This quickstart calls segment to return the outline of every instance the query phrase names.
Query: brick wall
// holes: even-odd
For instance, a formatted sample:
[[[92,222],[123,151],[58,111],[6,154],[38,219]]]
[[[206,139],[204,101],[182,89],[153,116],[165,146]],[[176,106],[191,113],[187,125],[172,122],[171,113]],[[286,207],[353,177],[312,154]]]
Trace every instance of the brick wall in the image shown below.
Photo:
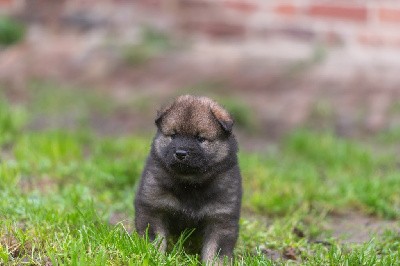
[[[363,46],[382,47],[400,47],[400,1],[392,0],[337,0],[333,1],[323,0],[138,0],[137,2],[150,11],[169,15],[173,18],[175,28],[185,33],[198,34],[213,38],[268,38],[272,36],[281,36],[304,41],[318,41],[334,45],[342,45],[359,44]],[[0,12],[18,9],[25,5],[25,0],[0,0]],[[69,0],[72,2],[93,5],[94,0]],[[131,2],[128,0],[104,0],[100,2],[118,3]]]
[[[0,14],[5,13],[13,12],[18,10],[24,5],[24,1],[26,0],[0,0]]]
[[[375,130],[387,125],[400,127],[400,114],[388,114],[398,107],[400,100],[400,0],[246,0],[9,0],[0,0],[0,13],[10,11],[24,12],[28,18],[31,13],[34,21],[41,21],[44,28],[58,17],[75,14],[76,23],[97,23],[101,25],[92,35],[85,30],[82,35],[69,37],[63,30],[73,26],[65,22],[60,28],[58,37],[35,30],[31,31],[31,39],[22,51],[21,59],[14,68],[7,64],[3,64],[2,82],[6,77],[10,84],[20,84],[21,76],[28,80],[32,72],[35,77],[52,77],[50,69],[58,72],[54,76],[65,74],[66,80],[88,80],[109,88],[121,88],[122,95],[128,90],[172,91],[178,88],[195,88],[204,81],[218,82],[238,93],[236,89],[243,90],[242,97],[256,110],[262,124],[268,132],[276,130],[276,134],[311,117],[322,115],[316,124],[325,123],[324,113],[335,118],[335,126],[340,134],[352,135],[353,127],[364,127],[370,130]],[[184,48],[150,62],[138,71],[134,68],[115,72],[113,65],[118,59],[109,50],[110,37],[128,42],[137,41],[142,22],[157,26],[175,34],[181,34],[196,40],[187,44],[184,37]],[[108,21],[109,28],[100,28],[103,20]],[[43,60],[53,67],[42,65]],[[84,62],[80,67],[76,62]],[[32,63],[24,67],[25,62]]]
[[[278,0],[274,1],[260,0],[140,0],[141,4],[149,10],[172,15],[178,29],[191,34],[195,33],[214,38],[267,38],[273,36],[283,36],[304,41],[319,41],[334,45],[349,45],[358,44],[363,46],[384,47],[400,47],[400,1],[390,0],[337,0],[333,1],[319,0]]]

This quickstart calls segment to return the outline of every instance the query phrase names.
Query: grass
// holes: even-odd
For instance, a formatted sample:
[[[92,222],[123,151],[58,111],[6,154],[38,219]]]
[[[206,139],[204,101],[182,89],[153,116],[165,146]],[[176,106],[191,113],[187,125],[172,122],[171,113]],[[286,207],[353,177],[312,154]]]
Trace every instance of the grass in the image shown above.
[[[11,17],[1,16],[0,19],[0,46],[4,46],[4,47],[12,45],[19,42],[20,41],[24,38],[25,33],[25,29],[24,25],[12,18]]]
[[[11,106],[4,101],[0,101],[0,143],[1,149],[0,172],[0,264],[9,265],[133,265],[199,265],[198,256],[187,255],[182,247],[183,237],[170,254],[160,254],[148,239],[142,239],[135,232],[131,232],[134,213],[132,203],[137,184],[151,141],[151,137],[126,136],[122,137],[98,136],[88,129],[73,131],[50,129],[42,131],[31,131],[24,128],[36,114],[29,113],[24,107]],[[244,182],[243,215],[241,221],[240,237],[236,248],[235,265],[289,265],[293,264],[316,265],[398,265],[400,261],[400,236],[398,231],[389,230],[365,243],[345,244],[332,236],[324,226],[330,213],[343,213],[355,211],[359,213],[389,219],[400,219],[400,174],[396,165],[396,158],[388,154],[371,150],[370,146],[351,140],[340,139],[328,133],[315,133],[307,131],[297,131],[286,138],[278,150],[270,154],[258,154],[240,153],[240,161]],[[278,260],[271,260],[271,254],[276,254]]]

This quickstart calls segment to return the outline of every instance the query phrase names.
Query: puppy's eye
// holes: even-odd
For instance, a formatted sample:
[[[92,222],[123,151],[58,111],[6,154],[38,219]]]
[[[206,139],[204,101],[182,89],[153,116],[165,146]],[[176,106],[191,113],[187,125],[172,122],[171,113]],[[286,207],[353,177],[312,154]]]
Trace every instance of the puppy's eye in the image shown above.
[[[174,133],[170,135],[171,139],[175,139],[177,134],[175,133]]]
[[[200,136],[197,136],[196,138],[199,142],[204,143],[202,142],[206,141],[206,139]]]

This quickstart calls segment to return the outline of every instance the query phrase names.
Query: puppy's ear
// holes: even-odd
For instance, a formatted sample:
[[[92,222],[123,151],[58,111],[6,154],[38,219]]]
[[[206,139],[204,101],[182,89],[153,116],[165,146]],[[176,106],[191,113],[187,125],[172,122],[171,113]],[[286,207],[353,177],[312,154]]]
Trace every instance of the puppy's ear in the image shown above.
[[[230,134],[232,131],[232,129],[234,122],[229,113],[223,108],[217,104],[215,103],[214,103],[210,105],[210,109],[212,114],[217,121],[225,132],[226,133]]]
[[[155,123],[159,129],[162,121],[162,118],[172,109],[173,105],[173,103],[170,104],[163,107],[159,110],[158,109],[157,114],[155,119]]]

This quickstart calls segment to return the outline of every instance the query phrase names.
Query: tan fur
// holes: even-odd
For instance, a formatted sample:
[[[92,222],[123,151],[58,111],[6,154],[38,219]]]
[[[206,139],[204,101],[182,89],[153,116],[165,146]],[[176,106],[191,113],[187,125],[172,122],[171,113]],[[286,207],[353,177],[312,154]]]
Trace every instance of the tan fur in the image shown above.
[[[171,104],[158,113],[159,118],[162,118],[160,127],[162,132],[166,135],[172,135],[177,133],[195,136],[197,135],[206,139],[211,140],[218,138],[221,133],[220,126],[218,120],[228,123],[233,123],[232,119],[226,110],[224,109],[214,101],[205,97],[197,97],[189,95],[185,95],[179,97]]]

